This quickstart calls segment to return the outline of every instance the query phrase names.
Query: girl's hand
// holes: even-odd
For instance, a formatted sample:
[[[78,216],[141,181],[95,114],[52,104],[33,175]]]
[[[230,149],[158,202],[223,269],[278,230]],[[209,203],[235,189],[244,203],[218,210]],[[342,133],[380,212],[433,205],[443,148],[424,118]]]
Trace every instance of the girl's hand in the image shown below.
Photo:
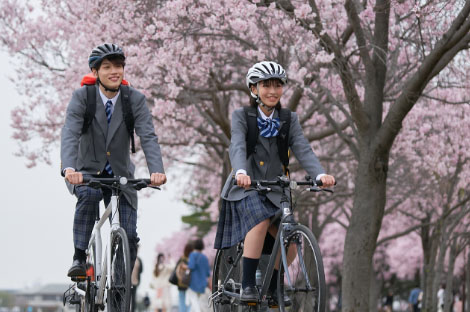
[[[320,180],[322,181],[322,187],[326,188],[331,187],[335,185],[335,178],[333,176],[329,175],[323,175],[325,176],[321,176]]]
[[[251,187],[251,181],[250,176],[246,175],[242,173],[238,173],[236,177],[237,184],[238,186],[243,188],[248,189]]]

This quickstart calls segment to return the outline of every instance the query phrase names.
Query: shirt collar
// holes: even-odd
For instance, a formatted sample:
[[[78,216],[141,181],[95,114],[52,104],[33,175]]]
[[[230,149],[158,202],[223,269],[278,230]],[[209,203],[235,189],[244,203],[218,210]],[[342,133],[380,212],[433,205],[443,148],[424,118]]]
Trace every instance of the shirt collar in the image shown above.
[[[105,96],[102,92],[100,88],[98,88],[101,99],[102,99],[103,105],[106,105],[107,101],[110,100],[112,101],[113,107],[115,106],[117,99],[120,94],[120,91],[118,91],[116,95],[112,98],[110,99]]]
[[[258,105],[258,110],[262,119],[264,120],[268,119],[272,119],[274,115],[274,109],[269,116],[266,116],[262,110],[261,110],[259,106]]]

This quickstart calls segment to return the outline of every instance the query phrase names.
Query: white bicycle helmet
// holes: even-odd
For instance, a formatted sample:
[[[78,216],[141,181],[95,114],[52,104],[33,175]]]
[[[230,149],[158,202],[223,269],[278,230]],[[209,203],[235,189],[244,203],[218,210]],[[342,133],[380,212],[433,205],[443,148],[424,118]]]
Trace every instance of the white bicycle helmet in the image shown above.
[[[287,83],[287,78],[286,73],[282,66],[274,62],[270,61],[263,61],[253,65],[249,70],[246,76],[246,84],[250,91],[252,97],[258,98],[251,90],[250,86],[264,80],[273,79],[279,79],[283,84]]]

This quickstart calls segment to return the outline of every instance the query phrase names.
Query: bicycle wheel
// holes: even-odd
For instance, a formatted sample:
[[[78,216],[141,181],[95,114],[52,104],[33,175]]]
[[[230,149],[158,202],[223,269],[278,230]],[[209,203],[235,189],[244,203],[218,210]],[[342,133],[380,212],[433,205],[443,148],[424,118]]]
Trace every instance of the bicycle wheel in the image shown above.
[[[222,288],[228,291],[240,294],[242,278],[242,266],[240,262],[233,265],[237,257],[237,246],[227,249],[218,250],[215,257],[212,280],[213,312],[229,312],[242,311],[241,307],[234,304],[232,298],[222,294],[221,292]],[[233,268],[230,273],[230,277],[225,286],[222,285],[228,274],[231,268]]]
[[[278,289],[279,307],[280,311],[311,312],[325,312],[326,289],[323,264],[319,246],[312,232],[306,227],[302,225],[295,225],[285,239],[285,246],[296,249],[296,257],[285,272],[283,265],[281,264],[278,277]],[[286,305],[283,299],[285,293],[290,299],[291,303]]]
[[[123,311],[128,312],[130,308],[131,286],[131,277],[130,254],[129,246],[126,233],[123,228],[119,228],[113,232],[111,242],[111,261],[110,276],[108,276],[107,303],[108,311],[117,312]]]

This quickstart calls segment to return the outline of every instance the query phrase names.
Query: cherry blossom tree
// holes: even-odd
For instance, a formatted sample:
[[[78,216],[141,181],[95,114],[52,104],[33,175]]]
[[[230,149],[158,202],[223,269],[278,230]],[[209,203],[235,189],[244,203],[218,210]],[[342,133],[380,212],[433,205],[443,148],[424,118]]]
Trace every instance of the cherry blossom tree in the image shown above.
[[[205,0],[142,1],[41,1],[40,12],[29,4],[10,0],[1,0],[0,40],[22,63],[18,66],[16,83],[29,100],[12,113],[15,137],[20,143],[19,155],[29,160],[29,166],[38,161],[49,162],[51,147],[56,146],[68,99],[84,73],[88,72],[86,57],[94,46],[108,40],[124,46],[128,59],[126,76],[131,83],[147,95],[167,163],[178,162],[190,165],[192,180],[207,185],[207,193],[215,199],[230,168],[226,150],[230,141],[230,113],[236,107],[248,104],[248,91],[244,83],[244,75],[251,64],[264,59],[274,59],[286,67],[290,82],[285,91],[284,105],[297,112],[307,137],[327,168],[346,182],[341,193],[352,193],[351,210],[341,206],[341,198],[326,204],[324,211],[309,209],[309,222],[318,234],[333,220],[346,228],[342,274],[343,311],[365,311],[369,309],[369,291],[377,242],[386,210],[387,181],[392,149],[406,117],[419,100],[432,99],[437,103],[465,101],[467,63],[465,59],[470,38],[470,2],[461,0],[395,1],[267,0],[248,1],[236,0],[215,1]],[[441,150],[446,147],[440,142],[435,148]],[[34,149],[29,148],[31,142],[37,142]]]

